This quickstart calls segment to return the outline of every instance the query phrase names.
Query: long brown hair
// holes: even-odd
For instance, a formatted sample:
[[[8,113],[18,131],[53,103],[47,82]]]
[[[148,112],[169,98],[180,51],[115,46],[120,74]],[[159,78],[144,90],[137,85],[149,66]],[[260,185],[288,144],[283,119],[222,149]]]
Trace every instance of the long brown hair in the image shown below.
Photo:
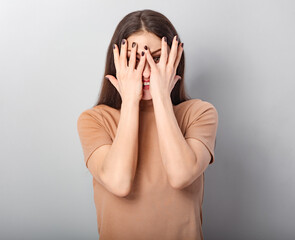
[[[128,14],[120,21],[116,28],[108,48],[106,59],[105,69],[101,89],[97,103],[93,106],[104,104],[117,109],[121,108],[122,99],[119,93],[109,80],[107,80],[104,76],[109,75],[116,76],[116,71],[114,63],[113,48],[113,44],[117,44],[120,51],[122,39],[127,39],[131,35],[142,31],[146,31],[154,34],[160,38],[166,36],[168,45],[171,46],[174,36],[178,34],[179,42],[181,42],[179,35],[170,21],[163,14],[149,9],[139,11],[135,11]],[[176,105],[187,100],[192,99],[185,93],[184,78],[185,61],[184,50],[182,56],[175,74],[181,76],[181,79],[177,81],[170,95],[173,105]]]

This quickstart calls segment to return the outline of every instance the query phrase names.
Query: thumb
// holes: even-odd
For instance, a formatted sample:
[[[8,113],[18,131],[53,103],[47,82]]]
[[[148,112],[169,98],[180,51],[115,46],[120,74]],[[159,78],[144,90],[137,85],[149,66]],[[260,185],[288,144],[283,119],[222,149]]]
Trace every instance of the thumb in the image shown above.
[[[112,84],[117,90],[119,93],[118,86],[118,81],[114,76],[110,75],[106,75],[105,78],[111,82]]]
[[[178,81],[182,79],[181,76],[177,75],[174,77],[174,86],[177,82]]]

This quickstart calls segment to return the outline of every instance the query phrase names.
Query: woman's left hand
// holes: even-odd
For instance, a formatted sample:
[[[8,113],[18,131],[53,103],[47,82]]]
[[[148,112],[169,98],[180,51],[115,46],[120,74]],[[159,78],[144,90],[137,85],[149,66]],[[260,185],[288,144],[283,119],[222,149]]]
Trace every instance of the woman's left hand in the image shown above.
[[[168,57],[167,45],[168,46],[167,42],[165,41],[165,37],[162,38],[162,44],[160,60],[157,64],[151,55],[150,50],[145,50],[146,54],[147,60],[151,68],[150,81],[149,91],[153,99],[162,96],[170,96],[171,92],[173,89],[177,81],[181,79],[180,75],[176,75],[176,71],[182,55],[183,49],[183,44],[179,44],[178,47],[177,34],[173,39],[172,43],[171,50]]]

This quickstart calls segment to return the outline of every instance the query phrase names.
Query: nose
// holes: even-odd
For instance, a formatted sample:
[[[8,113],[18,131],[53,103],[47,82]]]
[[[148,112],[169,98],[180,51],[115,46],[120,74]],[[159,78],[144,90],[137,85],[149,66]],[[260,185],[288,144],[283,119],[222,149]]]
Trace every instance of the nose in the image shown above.
[[[151,72],[149,64],[147,60],[146,59],[145,65],[143,71],[143,78],[146,79],[150,79],[150,74]]]

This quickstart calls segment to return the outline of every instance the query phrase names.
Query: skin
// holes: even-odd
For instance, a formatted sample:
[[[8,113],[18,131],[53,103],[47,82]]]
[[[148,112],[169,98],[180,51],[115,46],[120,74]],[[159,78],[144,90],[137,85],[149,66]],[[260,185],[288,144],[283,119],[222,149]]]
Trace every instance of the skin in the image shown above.
[[[176,70],[180,60],[183,49],[174,36],[171,47],[162,39],[151,33],[141,32],[130,36],[125,43],[121,47],[121,54],[115,44],[114,51],[114,58],[116,69],[116,77],[109,75],[106,76],[117,89],[121,95],[122,101],[122,119],[133,116],[135,118],[127,121],[132,121],[134,129],[130,132],[134,134],[134,146],[136,145],[138,129],[138,104],[141,99],[146,100],[152,99],[153,103],[159,142],[160,149],[163,165],[166,171],[171,186],[176,189],[181,189],[189,185],[199,177],[205,170],[209,164],[211,157],[210,153],[203,143],[197,139],[191,138],[185,139],[179,127],[177,120],[175,116],[170,94],[180,76],[176,75]],[[142,79],[150,79],[150,88],[146,91],[142,89]],[[130,164],[132,163],[132,176],[128,175],[127,179],[133,179],[135,173],[136,163],[135,157]],[[159,62],[155,60],[159,53],[151,54],[151,53],[161,48],[161,53]],[[136,52],[140,54],[144,51],[144,56],[139,54],[140,60],[136,63]],[[137,148],[130,149],[129,156],[132,156],[132,151],[137,152]],[[109,163],[104,163],[109,165],[108,169],[112,169],[113,164]],[[120,152],[120,156],[125,156],[123,148]],[[136,47],[132,48],[132,42],[137,42]],[[145,45],[149,48],[147,50],[143,49]],[[118,146],[124,146],[122,139],[122,145],[118,143]],[[129,185],[126,189],[131,189]],[[128,53],[127,49],[132,50]],[[123,128],[123,124],[119,125]],[[110,158],[108,162],[112,162]]]
[[[134,34],[133,34],[127,38],[128,43],[133,43],[133,42],[137,43],[137,61],[140,59],[142,51],[146,52],[145,51],[144,46],[148,46],[149,49],[154,62],[158,64],[160,60],[161,55],[162,39],[157,36],[151,33],[147,32],[142,32]],[[151,69],[150,64],[146,61],[145,60],[145,65],[142,74],[142,80],[150,80],[151,74]],[[143,89],[143,94],[141,100],[148,100],[152,99],[152,94],[151,96],[150,88],[152,88],[152,84],[150,81],[150,85],[149,89]],[[132,50],[132,44],[128,45],[127,55],[128,59],[130,59]],[[170,54],[170,47],[168,46],[166,51]]]
[[[181,77],[177,75],[175,75],[176,69],[179,63],[181,55],[183,49],[181,47],[178,49],[176,61],[175,62],[174,55],[170,57],[168,68],[171,64],[175,69],[167,69],[175,71],[169,71],[167,75],[162,71],[160,71],[163,67],[170,53],[170,48],[163,38],[159,38],[155,34],[144,31],[143,32],[135,33],[128,37],[125,44],[121,44],[121,48],[120,53],[117,45],[115,45],[114,54],[114,61],[117,72],[116,77],[109,75],[106,76],[116,88],[120,94],[122,99],[130,99],[135,101],[140,100],[149,100],[153,98],[153,94],[163,94],[158,92],[159,90],[163,89],[171,92],[175,84]],[[148,90],[142,88],[142,80],[150,80],[150,85]],[[156,74],[151,74],[151,65],[159,65],[159,68],[154,68]],[[159,78],[163,79],[168,78],[168,81],[159,81],[154,76],[159,74]],[[136,47],[132,47],[133,42],[136,43]],[[143,48],[146,46],[148,47],[148,51]],[[142,56],[142,52],[145,52],[144,56]],[[169,86],[165,86],[167,82]]]

